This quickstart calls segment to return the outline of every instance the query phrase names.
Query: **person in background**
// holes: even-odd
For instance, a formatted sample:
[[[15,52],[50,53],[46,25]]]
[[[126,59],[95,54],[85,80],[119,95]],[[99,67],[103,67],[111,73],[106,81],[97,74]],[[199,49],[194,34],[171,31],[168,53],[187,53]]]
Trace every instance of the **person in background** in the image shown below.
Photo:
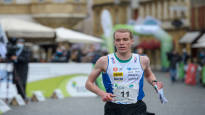
[[[181,59],[179,55],[175,49],[174,49],[166,55],[169,55],[167,56],[169,61],[170,61],[169,71],[170,73],[171,82],[174,83],[176,81],[177,69],[177,64]]]
[[[3,62],[3,59],[0,55],[0,62]]]
[[[72,59],[69,59],[73,62],[77,62],[77,63],[81,62],[82,58],[81,60],[82,56],[82,54],[80,49],[74,49],[71,51],[71,55],[70,58]]]
[[[138,54],[144,56],[142,55],[146,55],[144,53],[144,49],[140,47],[137,49],[137,52]]]
[[[13,81],[17,88],[18,93],[19,93],[26,102],[28,101],[27,99],[26,92],[27,76],[28,76],[29,62],[31,54],[29,49],[27,47],[26,49],[24,45],[24,41],[23,39],[19,39],[18,38],[17,43],[18,50],[16,50],[16,55],[11,56],[11,61],[12,59],[14,67],[13,74]]]
[[[182,61],[186,66],[187,64],[187,62],[190,57],[190,56],[187,52],[185,48],[182,50],[182,54],[181,59],[182,57]]]
[[[196,71],[198,71],[198,67],[196,58],[191,58],[188,64],[185,78],[185,83],[189,85],[196,85],[197,79],[197,74],[200,74]]]
[[[198,62],[202,67],[205,63],[205,51],[202,49],[200,49],[198,55]]]
[[[62,45],[58,47],[57,47],[56,51],[53,56],[51,61],[54,62],[69,62],[70,56],[70,51],[65,48],[66,47]]]

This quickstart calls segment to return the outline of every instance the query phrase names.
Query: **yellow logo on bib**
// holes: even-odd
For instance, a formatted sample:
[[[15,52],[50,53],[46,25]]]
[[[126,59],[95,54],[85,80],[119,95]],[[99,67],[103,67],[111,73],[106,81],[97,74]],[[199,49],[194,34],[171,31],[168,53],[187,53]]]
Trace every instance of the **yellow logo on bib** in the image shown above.
[[[115,77],[122,77],[123,76],[123,72],[114,72],[113,75]]]

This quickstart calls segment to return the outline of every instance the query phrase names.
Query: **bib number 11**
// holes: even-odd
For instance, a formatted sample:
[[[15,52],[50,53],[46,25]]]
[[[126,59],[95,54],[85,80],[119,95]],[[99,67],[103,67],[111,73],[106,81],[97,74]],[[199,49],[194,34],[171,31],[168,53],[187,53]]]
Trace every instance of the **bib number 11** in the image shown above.
[[[129,97],[129,91],[126,92],[124,91],[121,92],[122,97]]]

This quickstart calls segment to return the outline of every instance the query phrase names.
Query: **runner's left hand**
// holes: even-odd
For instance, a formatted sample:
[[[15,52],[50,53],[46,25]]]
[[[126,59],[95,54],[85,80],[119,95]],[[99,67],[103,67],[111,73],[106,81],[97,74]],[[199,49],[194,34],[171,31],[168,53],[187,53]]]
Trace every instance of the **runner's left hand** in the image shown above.
[[[163,88],[163,83],[161,82],[153,82],[152,84],[153,86],[157,85],[157,90],[161,90],[159,89]]]

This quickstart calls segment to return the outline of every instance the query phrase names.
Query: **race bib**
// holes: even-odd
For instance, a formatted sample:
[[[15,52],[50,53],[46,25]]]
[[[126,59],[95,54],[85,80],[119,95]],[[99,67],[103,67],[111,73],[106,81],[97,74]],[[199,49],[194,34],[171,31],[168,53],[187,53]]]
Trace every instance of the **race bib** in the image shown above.
[[[139,88],[133,84],[126,85],[124,84],[122,85],[118,84],[114,84],[113,90],[114,88],[113,92],[116,97],[113,99],[115,99],[114,103],[118,103],[127,104],[136,103],[137,101],[137,99]]]

